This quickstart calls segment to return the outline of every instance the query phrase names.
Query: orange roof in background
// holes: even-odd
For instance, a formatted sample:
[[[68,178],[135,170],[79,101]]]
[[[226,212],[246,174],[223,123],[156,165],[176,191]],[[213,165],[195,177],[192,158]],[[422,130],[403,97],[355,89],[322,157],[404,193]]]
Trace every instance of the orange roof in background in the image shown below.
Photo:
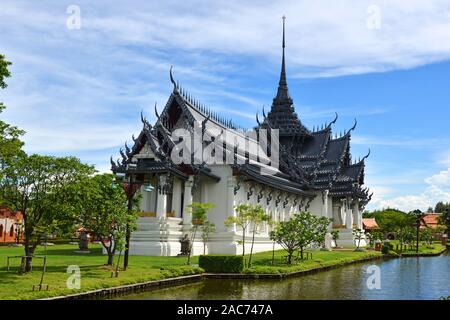
[[[369,229],[367,230],[375,229],[379,229],[379,227],[375,219],[376,218],[363,218],[362,220],[364,230],[365,229]]]
[[[441,215],[442,214],[434,213],[428,213],[430,214],[425,214],[423,217],[423,221],[425,224],[425,226],[435,228],[439,226],[439,219]]]
[[[13,212],[12,210],[5,206],[0,206],[0,218],[7,218],[12,219],[18,221],[23,220],[23,216],[21,212]]]

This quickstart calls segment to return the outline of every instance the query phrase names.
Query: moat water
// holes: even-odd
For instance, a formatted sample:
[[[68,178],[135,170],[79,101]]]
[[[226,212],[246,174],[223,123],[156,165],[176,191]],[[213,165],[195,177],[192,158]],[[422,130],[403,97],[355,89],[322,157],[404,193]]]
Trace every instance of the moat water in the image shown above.
[[[448,251],[444,255],[437,257],[421,257],[379,260],[353,265],[309,275],[296,277],[285,280],[223,280],[209,279],[190,284],[155,290],[119,297],[115,299],[135,299],[140,300],[163,299],[185,299],[189,300],[204,299],[225,300],[229,299],[264,300],[277,300],[281,299],[290,300],[304,299],[309,300],[342,300],[346,299],[361,300],[436,300],[443,296],[450,296],[450,255]],[[380,273],[380,289],[371,289],[367,286],[368,278],[373,287],[376,283],[371,276],[374,268],[368,268],[374,265],[378,266]]]

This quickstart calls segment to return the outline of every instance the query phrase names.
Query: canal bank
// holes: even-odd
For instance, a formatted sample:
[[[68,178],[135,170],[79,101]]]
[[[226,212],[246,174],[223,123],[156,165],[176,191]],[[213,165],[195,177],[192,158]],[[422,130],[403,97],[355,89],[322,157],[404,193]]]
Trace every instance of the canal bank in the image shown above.
[[[249,280],[266,279],[279,280],[287,278],[302,276],[315,273],[329,270],[347,265],[358,263],[363,263],[368,261],[383,258],[379,252],[360,252],[346,251],[328,252],[316,251],[314,254],[314,260],[307,260],[295,265],[280,265],[270,266],[272,273],[261,273],[261,269],[252,270],[248,269],[243,273],[205,273],[199,274],[138,283],[94,290],[67,295],[45,298],[42,300],[71,300],[94,299],[103,299],[111,298],[118,295],[131,294],[139,292],[174,286],[211,279],[234,280]],[[264,259],[266,255],[271,256],[271,252],[267,253],[260,253],[255,255],[255,260]],[[283,252],[278,250],[277,257]]]
[[[448,276],[450,269],[450,257],[447,250],[442,256],[426,257],[410,257],[398,259],[387,258],[352,264],[333,269],[326,272],[318,272],[298,277],[293,277],[282,279],[226,279],[208,278],[198,282],[136,294],[116,297],[115,299],[150,300],[156,299],[171,300],[296,300],[437,300],[450,295],[450,280]],[[375,288],[367,285],[376,270],[379,271],[380,288]]]
[[[339,273],[341,269],[345,270],[350,266],[357,265],[357,271],[373,265],[382,266],[384,262],[388,262],[392,260],[411,260],[415,258],[391,259],[394,257],[377,255],[340,262],[329,265],[291,272],[266,274],[253,274],[249,273],[233,274],[219,274],[205,273],[201,274],[140,283],[89,291],[82,293],[70,295],[48,298],[48,300],[70,300],[93,299],[112,299],[116,298],[121,299],[147,299],[166,299],[164,295],[160,296],[160,293],[182,290],[186,287],[191,288],[199,285],[209,287],[219,284],[219,292],[222,292],[220,288],[225,284],[230,283],[236,284],[241,282],[247,286],[251,286],[261,283],[288,283],[300,281],[295,279],[308,279],[318,274]],[[414,259],[434,259],[430,257],[417,257]],[[231,298],[235,295],[233,292],[228,292]],[[219,299],[230,299],[230,297],[224,296]],[[185,299],[197,299],[194,297],[185,297]],[[264,296],[256,299],[267,299]],[[450,263],[446,268],[450,271]],[[202,299],[210,299],[207,297],[202,297]]]

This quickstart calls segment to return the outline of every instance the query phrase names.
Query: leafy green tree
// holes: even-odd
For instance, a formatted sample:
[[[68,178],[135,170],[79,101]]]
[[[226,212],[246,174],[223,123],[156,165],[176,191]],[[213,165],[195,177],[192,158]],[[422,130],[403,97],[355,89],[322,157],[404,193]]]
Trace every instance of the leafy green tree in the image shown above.
[[[336,248],[338,245],[337,240],[339,240],[340,234],[339,230],[335,229],[337,230],[332,230],[331,232],[332,238],[335,242]]]
[[[6,59],[4,55],[0,54],[0,88],[4,89],[8,86],[7,85],[5,81],[5,78],[7,78],[11,76],[11,74],[8,68],[12,63],[6,60]]]
[[[271,218],[270,218],[267,223],[269,224],[270,232],[275,231],[279,223],[275,220]],[[274,239],[270,239],[273,241],[272,252],[272,265],[274,265],[275,257],[275,249],[276,241]],[[269,234],[270,236],[270,233]]]
[[[296,250],[300,250],[301,259],[304,260],[304,250],[310,245],[317,243],[321,243],[322,239],[324,239],[329,224],[332,220],[325,217],[319,217],[307,212],[300,212],[292,216],[290,220],[280,222],[277,228],[271,232],[270,237],[282,246],[287,251],[288,255],[287,263],[292,265],[292,256]]]
[[[256,206],[251,206],[250,209],[247,214],[252,228],[252,239],[250,253],[249,257],[248,266],[251,267],[252,261],[252,257],[254,245],[255,237],[257,230],[261,227],[263,223],[267,222],[271,219],[269,215],[265,213],[264,209],[259,205],[254,205]]]
[[[360,248],[361,240],[364,239],[364,231],[360,229],[354,229],[353,231],[353,235],[355,239],[356,241],[357,239],[357,246],[356,251],[360,250]]]
[[[125,240],[127,223],[133,231],[136,227],[137,210],[133,209],[130,215],[127,206],[127,198],[123,188],[115,183],[114,175],[108,174],[99,174],[81,179],[72,185],[70,200],[76,207],[78,224],[91,231],[99,238],[108,256],[107,264],[112,266],[116,252],[123,250],[122,245]]]
[[[201,236],[203,244],[203,253],[205,256],[206,252],[206,245],[209,240],[210,236],[211,233],[215,232],[216,228],[215,229],[215,224],[207,220],[205,220],[201,228],[202,233]]]
[[[190,246],[187,263],[190,264],[191,254],[192,256],[193,247],[198,229],[199,226],[203,224],[207,221],[207,215],[208,211],[215,207],[215,205],[211,203],[194,202],[186,208],[191,212],[192,216],[192,223],[193,225],[190,231]]]
[[[400,249],[400,251],[403,251],[406,245],[410,244],[411,246],[414,241],[416,233],[415,232],[414,228],[409,225],[405,225],[407,226],[399,226],[398,230],[397,231],[397,237],[399,241]]]
[[[374,211],[366,215],[366,217],[375,218],[382,231],[384,234],[393,232],[397,234],[397,238],[399,233],[404,233],[404,229],[410,227],[415,224],[417,217],[417,213],[412,212],[410,213],[406,213],[396,209],[390,208],[378,211]]]
[[[235,207],[236,216],[229,216],[225,221],[225,226],[230,227],[236,224],[236,226],[240,227],[242,231],[242,238],[241,242],[242,248],[242,256],[245,256],[245,239],[248,228],[251,224],[251,220],[249,216],[249,211],[251,210],[252,206],[249,204],[240,204],[236,206]]]
[[[6,167],[11,160],[25,153],[22,150],[23,142],[19,139],[24,133],[24,131],[1,120],[0,121],[0,179],[2,178],[3,172]],[[11,76],[8,67],[11,63],[5,60],[5,56],[0,54],[0,88],[4,90],[7,86],[5,79]],[[0,101],[0,113],[6,108]],[[0,194],[0,203],[4,202],[4,198],[2,201],[1,192]]]
[[[76,205],[68,199],[70,186],[77,181],[93,173],[95,168],[81,163],[76,157],[60,157],[33,155],[29,156],[22,156],[14,161],[3,170],[3,175],[0,180],[0,188],[7,205],[13,210],[21,211],[24,218],[24,243],[25,255],[29,257],[22,271],[27,272],[31,270],[32,258],[36,247],[41,241],[43,235],[49,227],[68,230],[73,224]]]
[[[366,237],[368,238],[370,242],[370,246],[373,247],[375,245],[375,241],[378,240],[383,240],[383,234],[381,232],[377,231],[371,231],[367,233],[366,232]]]
[[[428,228],[425,228],[421,230],[420,235],[420,239],[426,243],[427,245],[431,245],[433,241],[433,233],[432,229]]]
[[[439,213],[445,214],[446,213],[450,210],[450,201],[449,203],[445,203],[441,201],[442,202],[438,202],[435,207],[434,212]]]
[[[450,203],[447,203],[439,202],[436,206],[435,212],[440,213],[442,213],[439,219],[439,223],[446,228],[448,236],[450,236]]]

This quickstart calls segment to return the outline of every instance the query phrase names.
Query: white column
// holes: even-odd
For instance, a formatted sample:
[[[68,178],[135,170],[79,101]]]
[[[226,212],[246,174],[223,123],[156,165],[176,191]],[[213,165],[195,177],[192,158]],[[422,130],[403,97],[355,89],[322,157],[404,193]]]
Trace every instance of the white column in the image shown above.
[[[353,219],[352,210],[348,201],[347,199],[346,203],[346,207],[345,205],[346,211],[346,228],[352,230],[353,228]]]
[[[340,216],[340,223],[344,225],[346,224],[346,201],[345,199],[341,199]]]
[[[192,195],[193,178],[191,175],[188,180],[185,181],[184,186],[184,191],[183,212],[183,225],[187,227],[190,227],[192,222],[192,215],[188,207],[193,202]]]
[[[359,202],[360,201],[356,200],[354,205],[353,207],[353,211],[355,218],[355,223],[357,228],[362,230],[363,229],[362,222],[362,214],[359,210]]]
[[[176,218],[177,217],[181,217],[181,199],[182,187],[181,182],[178,178],[174,178],[173,184],[172,197],[172,209],[175,213]]]
[[[166,194],[165,194],[160,191],[157,195],[157,201],[156,216],[159,217],[166,217],[167,202],[167,198]]]
[[[322,195],[323,199],[322,210],[322,216],[325,217],[329,218],[328,209],[328,198],[329,190],[324,190]]]
[[[227,216],[236,216],[235,208],[235,201],[234,188],[236,184],[236,180],[234,176],[229,176],[227,182],[227,187],[226,194],[227,200],[226,204]],[[236,224],[233,224],[233,226],[229,228],[229,231],[236,232]]]
[[[334,221],[333,216],[333,211],[329,212],[329,201],[328,203],[329,190],[324,190],[322,196],[323,196],[322,211],[322,216],[328,218],[329,218]],[[332,230],[333,226],[333,221],[331,221],[329,225],[328,226],[328,230]]]

